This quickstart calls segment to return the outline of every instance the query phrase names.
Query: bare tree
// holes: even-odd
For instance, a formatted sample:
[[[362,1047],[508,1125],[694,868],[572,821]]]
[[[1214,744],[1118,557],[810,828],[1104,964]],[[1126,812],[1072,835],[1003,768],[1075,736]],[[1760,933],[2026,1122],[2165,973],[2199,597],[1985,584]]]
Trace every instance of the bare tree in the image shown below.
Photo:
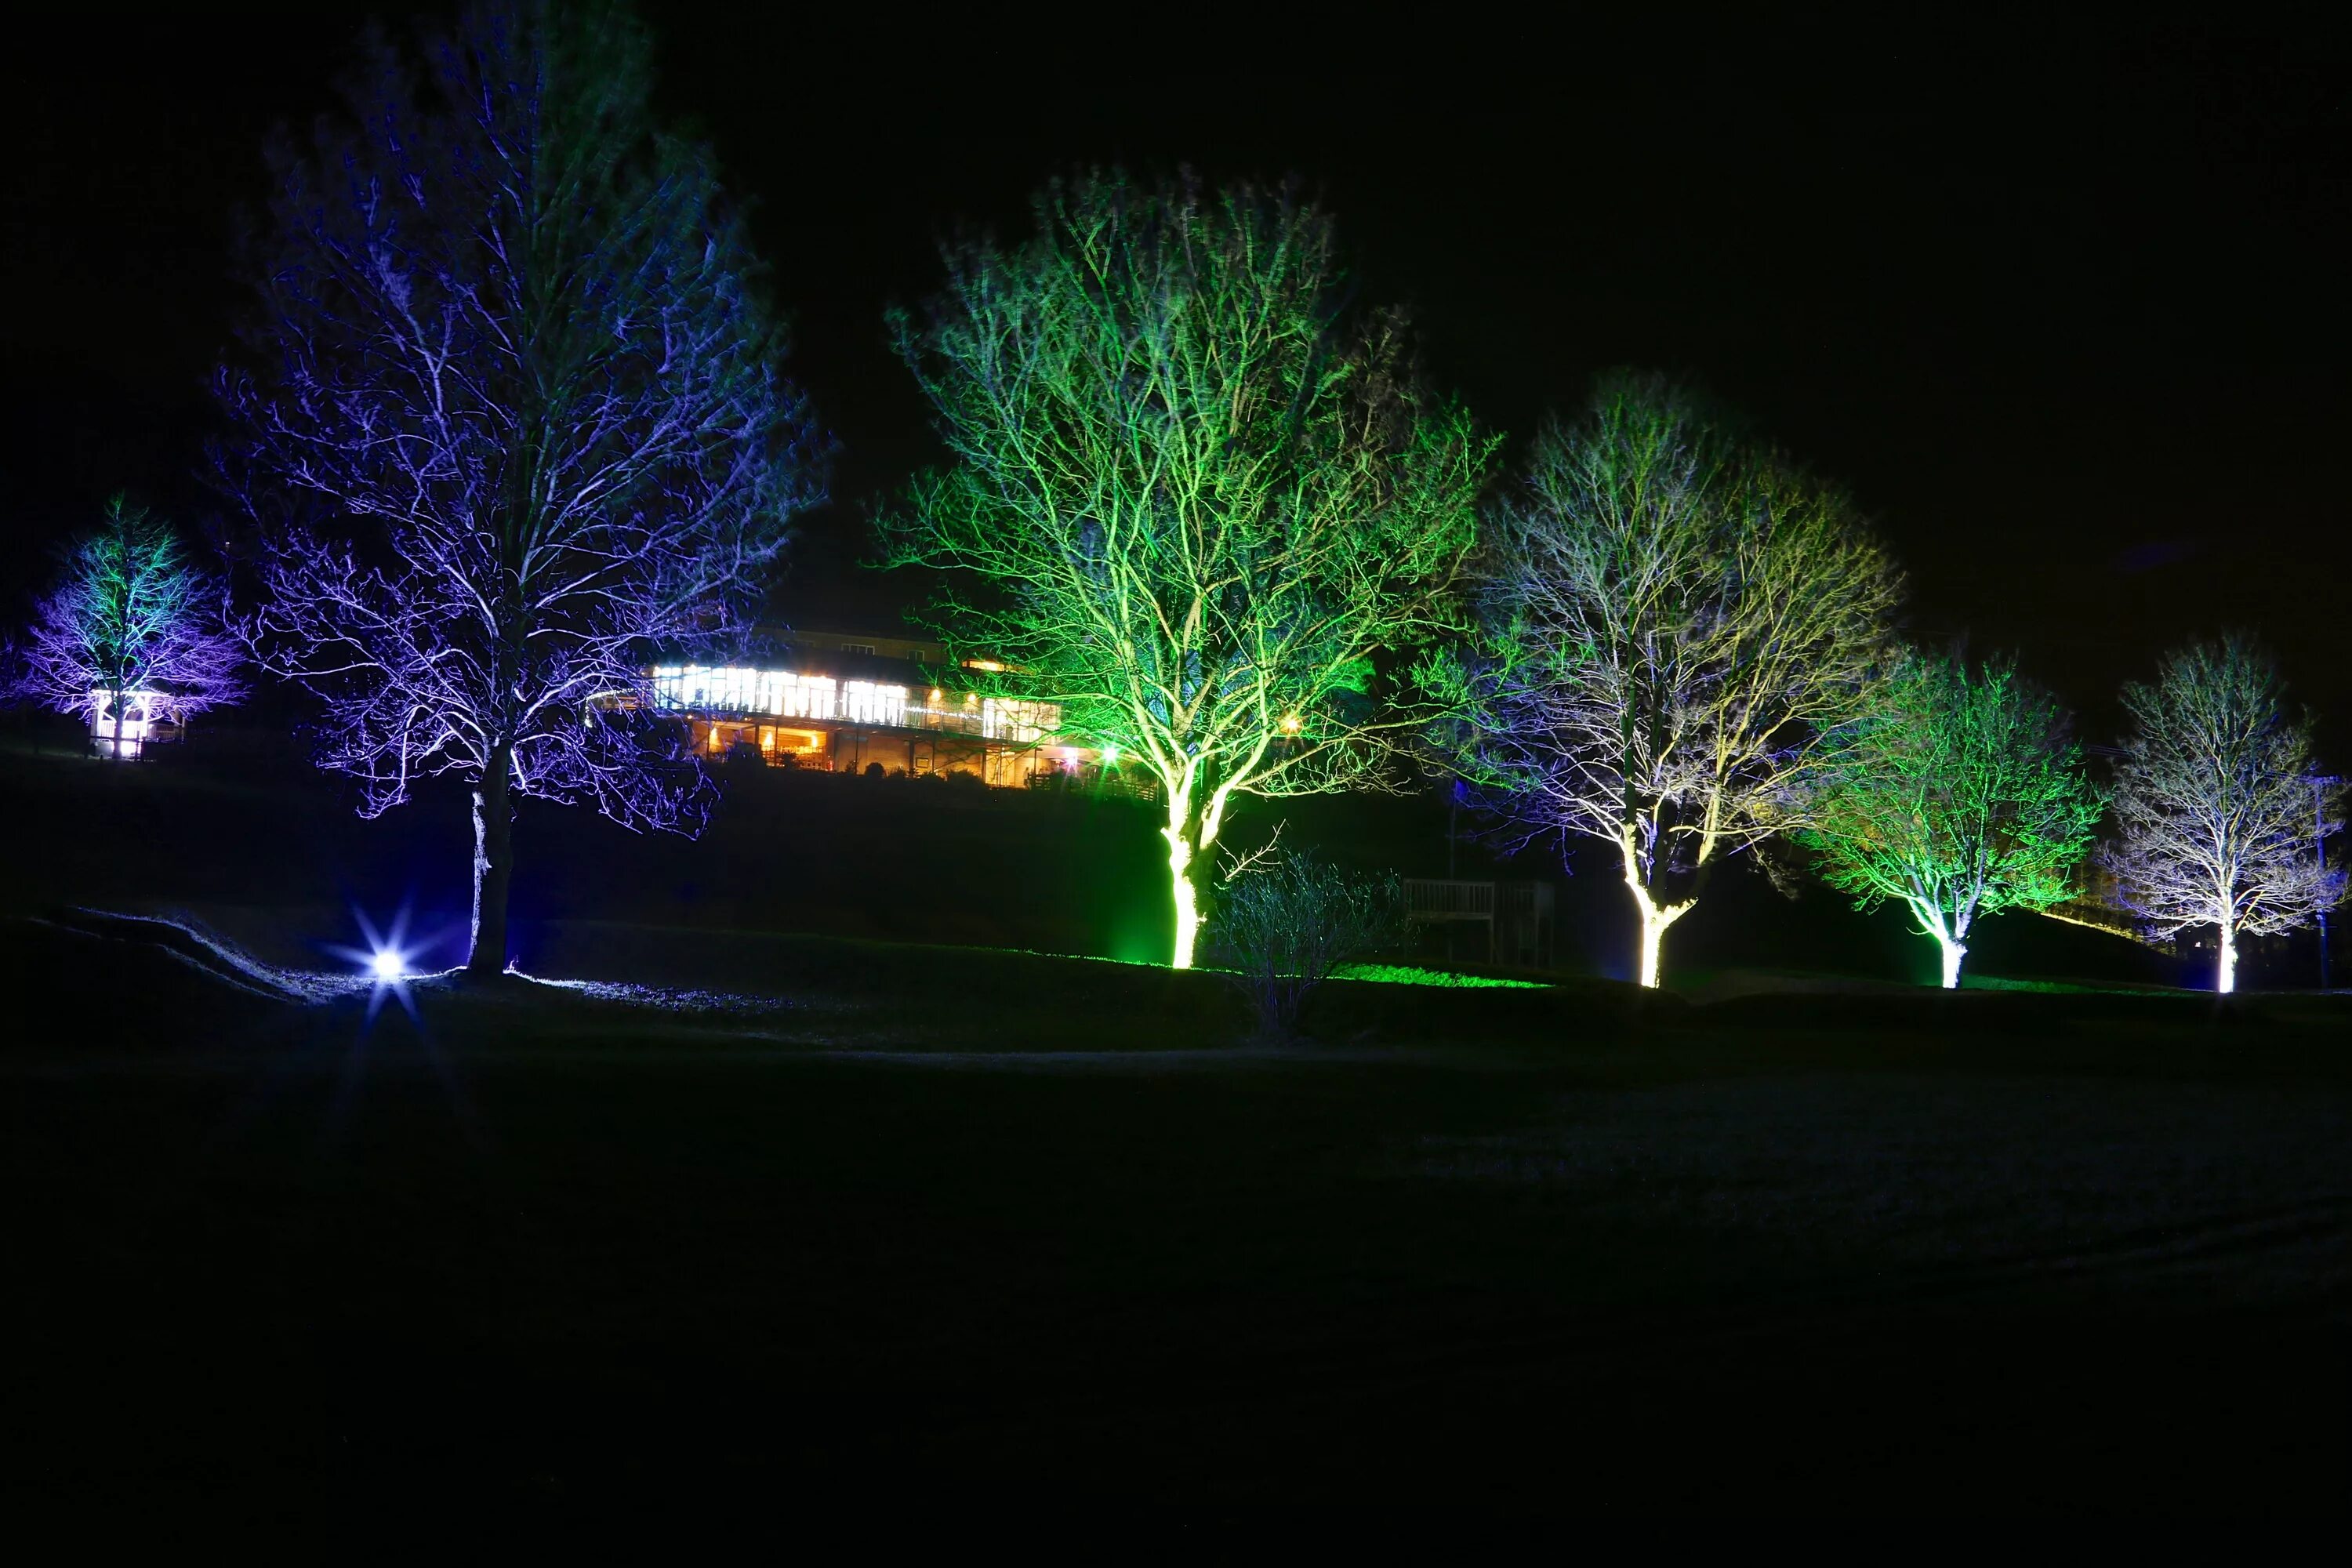
[[[1037,235],[1017,249],[976,243],[950,250],[949,289],[919,317],[895,311],[894,329],[957,465],[917,483],[909,508],[889,522],[893,563],[956,569],[973,592],[941,605],[950,646],[1002,661],[1021,693],[1063,703],[1065,733],[1118,752],[1161,784],[1174,916],[1173,965],[1192,963],[1212,849],[1236,799],[1383,785],[1382,752],[1430,717],[1383,680],[1376,661],[1446,634],[1461,623],[1456,591],[1492,443],[1418,377],[1397,316],[1350,317],[1330,220],[1287,188],[1206,191],[1191,179],[1150,187],[1100,175],[1052,184],[1036,202]]]
[[[1977,670],[1958,657],[1909,658],[1852,725],[1808,796],[1800,840],[1822,855],[1825,879],[1868,908],[1889,898],[1902,903],[1940,948],[1944,987],[1956,987],[1974,921],[2004,909],[2042,910],[2070,897],[2070,874],[2093,847],[2104,802],[2086,776],[2067,716],[2050,695],[2018,677],[2013,661],[1996,658]]]
[[[41,600],[9,678],[15,694],[62,712],[83,715],[98,737],[111,724],[108,752],[118,760],[134,753],[125,744],[126,714],[137,703],[151,723],[159,717],[181,723],[193,713],[242,700],[242,645],[226,617],[224,584],[193,563],[167,521],[118,495],[108,501],[103,526],[74,542],[58,584]]]
[[[2238,937],[2294,930],[2332,907],[2344,897],[2345,875],[2314,854],[2315,844],[2340,828],[2341,788],[2322,778],[2315,759],[2311,723],[2287,716],[2280,677],[2273,662],[2242,636],[2175,651],[2164,660],[2155,685],[2128,684],[2121,699],[2134,724],[2116,765],[2114,805],[2122,837],[2104,856],[2126,903],[2150,936],[2169,937],[2192,928],[2213,926],[2218,939],[2217,991],[2234,990]]]
[[[1707,425],[1686,398],[1654,377],[1609,379],[1582,422],[1548,428],[1537,440],[1526,479],[1494,510],[1482,595],[1489,666],[1471,674],[1474,720],[1459,747],[1463,765],[1520,844],[1557,833],[1612,845],[1641,919],[1640,983],[1657,984],[1664,932],[1695,905],[1715,864],[1792,822],[1785,805],[1885,665],[1899,575],[1843,498],[1769,450],[1735,445]]]
[[[345,123],[322,123],[310,148],[278,147],[272,230],[253,268],[261,310],[247,335],[253,366],[220,378],[239,439],[222,462],[226,485],[261,529],[265,663],[325,699],[317,761],[360,781],[363,816],[401,803],[419,779],[453,773],[472,786],[476,842],[472,971],[503,968],[515,799],[586,802],[631,828],[698,829],[709,803],[706,776],[669,729],[644,717],[650,654],[723,656],[756,609],[792,512],[816,498],[822,455],[798,395],[777,380],[782,331],[751,289],[758,265],[718,189],[709,154],[653,124],[644,31],[617,6],[523,0],[475,11],[456,36],[432,44],[423,80],[381,36],[372,38]]]

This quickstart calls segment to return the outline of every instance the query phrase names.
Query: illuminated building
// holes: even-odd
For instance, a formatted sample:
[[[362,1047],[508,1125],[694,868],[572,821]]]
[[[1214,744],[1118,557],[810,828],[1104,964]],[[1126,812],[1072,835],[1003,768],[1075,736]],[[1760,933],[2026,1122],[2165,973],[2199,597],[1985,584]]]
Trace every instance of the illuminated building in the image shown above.
[[[653,709],[683,719],[698,752],[719,759],[747,747],[771,764],[855,773],[880,769],[914,776],[969,774],[992,785],[1019,786],[1049,775],[1094,773],[1108,759],[1091,748],[1065,743],[1056,733],[1062,716],[1058,704],[961,689],[937,643],[878,634],[795,631],[779,657],[722,666],[667,662],[655,665],[650,682]],[[971,661],[972,669],[1002,669],[991,661]]]

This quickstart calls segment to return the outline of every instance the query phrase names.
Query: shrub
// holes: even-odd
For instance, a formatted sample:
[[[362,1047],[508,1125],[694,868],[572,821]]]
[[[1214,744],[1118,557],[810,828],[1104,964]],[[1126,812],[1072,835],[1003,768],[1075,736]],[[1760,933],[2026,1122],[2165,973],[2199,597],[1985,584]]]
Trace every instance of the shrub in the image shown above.
[[[1310,853],[1286,851],[1253,856],[1227,876],[1211,923],[1211,961],[1228,971],[1251,1002],[1261,1033],[1276,1037],[1293,1034],[1304,999],[1341,964],[1395,949],[1402,941],[1407,926],[1402,885],[1392,874],[1351,874]]]

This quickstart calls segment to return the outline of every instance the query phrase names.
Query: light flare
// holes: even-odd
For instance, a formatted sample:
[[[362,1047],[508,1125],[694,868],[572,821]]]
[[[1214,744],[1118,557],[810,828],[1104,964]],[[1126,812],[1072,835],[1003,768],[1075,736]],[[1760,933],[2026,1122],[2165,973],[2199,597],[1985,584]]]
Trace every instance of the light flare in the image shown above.
[[[326,951],[355,965],[371,986],[367,1018],[373,1022],[389,991],[413,1018],[417,1015],[409,983],[423,976],[414,966],[420,949],[410,942],[408,931],[409,911],[404,905],[395,915],[387,930],[380,931],[362,910],[352,910],[363,940],[358,946],[330,945]]]

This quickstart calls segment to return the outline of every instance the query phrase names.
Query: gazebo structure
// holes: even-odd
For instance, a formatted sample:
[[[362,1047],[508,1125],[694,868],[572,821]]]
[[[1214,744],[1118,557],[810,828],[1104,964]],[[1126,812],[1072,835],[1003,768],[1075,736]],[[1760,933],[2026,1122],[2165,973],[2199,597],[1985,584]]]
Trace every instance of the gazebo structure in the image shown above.
[[[101,688],[91,690],[89,707],[92,747],[97,755],[113,760],[140,761],[149,745],[172,742],[183,739],[184,726],[167,693],[142,688],[121,691]]]

